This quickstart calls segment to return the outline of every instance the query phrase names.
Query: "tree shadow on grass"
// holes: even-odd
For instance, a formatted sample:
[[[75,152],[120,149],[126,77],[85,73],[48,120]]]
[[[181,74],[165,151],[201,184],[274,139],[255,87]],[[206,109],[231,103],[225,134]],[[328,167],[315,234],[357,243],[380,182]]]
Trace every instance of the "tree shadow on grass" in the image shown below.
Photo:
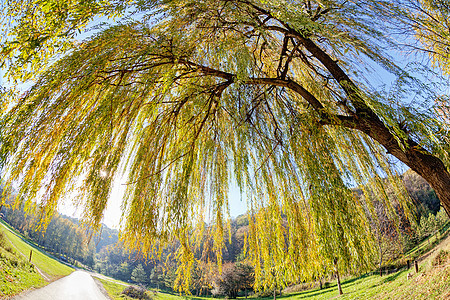
[[[321,289],[312,289],[310,290],[287,294],[285,295],[277,296],[277,299],[288,298],[294,297],[297,299],[303,299],[321,295],[322,294],[335,292],[337,297],[338,294],[337,285],[338,284],[335,283],[331,284],[325,288]],[[348,289],[348,287],[358,283],[356,282],[372,275],[369,273],[364,274],[364,275],[343,281],[342,286],[344,290]],[[273,297],[264,297],[266,298],[261,298],[263,299],[270,300],[268,299],[273,299]],[[353,292],[348,292],[345,294],[350,294]]]
[[[388,283],[393,281],[397,279],[400,275],[404,273],[404,271],[399,271],[391,275],[386,277],[380,284]]]
[[[382,280],[381,280],[377,283],[371,286],[371,288],[375,288],[383,285],[384,284],[389,283],[394,281],[398,278],[403,274],[406,272],[406,273],[410,270],[404,269],[397,271],[397,272],[387,276]]]
[[[297,293],[288,294],[280,296],[277,296],[277,300],[279,298],[290,298],[294,296],[296,300],[297,299],[303,299],[312,297],[331,292],[333,292],[335,288],[337,293],[336,285],[333,285],[326,288],[320,289],[315,289],[307,291],[305,291]],[[266,299],[274,299],[269,297]]]

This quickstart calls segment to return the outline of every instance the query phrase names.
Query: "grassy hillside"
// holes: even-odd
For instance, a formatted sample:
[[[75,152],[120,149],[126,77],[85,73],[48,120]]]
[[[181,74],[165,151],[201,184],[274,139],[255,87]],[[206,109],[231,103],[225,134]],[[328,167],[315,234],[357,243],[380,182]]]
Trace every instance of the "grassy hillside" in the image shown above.
[[[0,221],[0,232],[1,238],[0,245],[0,298],[7,296],[16,294],[32,287],[40,287],[46,284],[47,281],[51,281],[64,276],[70,274],[74,269],[63,264],[48,256],[38,248],[30,243],[1,220]],[[31,265],[28,261],[30,250],[32,250],[32,256]]]
[[[32,257],[31,262],[44,273],[44,276],[48,279],[52,281],[61,277],[68,275],[74,271],[74,269],[66,265],[61,263],[57,260],[52,258],[46,253],[31,243],[5,223],[1,220],[0,227],[4,232],[7,237],[14,246],[19,253],[28,258],[31,250],[32,250]]]
[[[402,270],[398,272],[384,276],[374,275],[368,275],[344,281],[342,286],[344,294],[339,299],[433,299],[450,299],[450,237],[447,230],[447,237],[440,242],[436,247],[425,253],[418,259],[419,263],[419,272],[416,273],[413,266],[408,270]],[[315,299],[313,300],[328,299],[338,297],[337,284],[333,284],[326,289],[315,289],[279,297],[286,300]],[[430,241],[425,240],[410,253],[411,256],[416,257],[417,252],[421,253],[429,245]]]
[[[45,282],[32,265],[21,255],[16,251],[14,249],[12,245],[5,236],[2,228],[0,231],[0,300],[7,296],[13,295],[23,290],[33,287],[38,287],[43,286]]]

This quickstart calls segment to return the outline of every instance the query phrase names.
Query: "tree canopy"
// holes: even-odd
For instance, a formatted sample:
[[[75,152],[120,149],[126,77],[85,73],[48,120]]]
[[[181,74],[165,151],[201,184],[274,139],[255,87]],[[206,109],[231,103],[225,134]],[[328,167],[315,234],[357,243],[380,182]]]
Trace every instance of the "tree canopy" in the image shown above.
[[[128,245],[146,252],[176,238],[181,244],[177,257],[182,263],[177,275],[188,284],[192,267],[192,245],[199,234],[209,231],[214,235],[212,248],[218,255],[219,265],[228,210],[229,183],[234,179],[248,198],[250,230],[248,238],[248,253],[255,267],[256,286],[269,288],[276,282],[283,283],[311,279],[331,270],[337,257],[339,269],[356,272],[368,267],[374,247],[367,215],[375,215],[373,200],[385,202],[393,219],[395,214],[382,183],[390,182],[403,209],[408,210],[408,200],[390,159],[394,156],[420,174],[433,186],[446,211],[450,213],[448,125],[434,107],[439,89],[416,79],[396,64],[385,49],[400,49],[382,21],[393,15],[403,25],[408,26],[404,8],[389,1],[260,1],[256,0],[194,1],[71,1],[63,3],[42,0],[37,1],[12,1],[4,9],[3,17],[13,16],[5,30],[12,34],[2,41],[2,57],[11,79],[27,79],[36,71],[40,73],[32,87],[22,95],[4,94],[10,108],[2,121],[2,141],[0,152],[10,182],[20,181],[19,202],[39,198],[43,217],[51,214],[65,195],[75,189],[79,190],[79,204],[83,205],[86,219],[94,226],[100,223],[114,182],[126,176],[123,235]],[[74,33],[102,14],[116,19],[81,42],[73,42]],[[371,74],[386,71],[397,79],[390,93],[373,85]],[[350,188],[358,186],[363,189],[363,198],[357,197]]]

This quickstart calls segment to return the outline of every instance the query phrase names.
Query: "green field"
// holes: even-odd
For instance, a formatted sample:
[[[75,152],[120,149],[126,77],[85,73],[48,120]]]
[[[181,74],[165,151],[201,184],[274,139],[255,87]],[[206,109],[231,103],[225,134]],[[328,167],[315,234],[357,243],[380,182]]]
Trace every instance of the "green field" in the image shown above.
[[[113,280],[106,280],[101,278],[97,278],[95,279],[99,280],[107,292],[111,299],[133,299],[124,295],[121,295],[121,292],[127,287],[122,284],[118,283],[121,281]]]
[[[450,265],[435,271],[431,270],[424,270],[428,266],[421,264],[419,273],[415,274],[413,270],[407,270],[384,276],[374,275],[366,276],[345,281],[342,286],[344,294],[338,299],[449,299],[450,295]],[[330,299],[339,297],[336,285],[332,285],[331,287],[321,290],[316,289],[292,295],[283,296],[278,298],[289,300],[312,299]],[[411,278],[407,279],[408,272],[412,274]]]
[[[67,275],[73,272],[75,270],[68,266],[63,264],[56,260],[50,257],[40,249],[27,243],[25,238],[21,236],[17,233],[13,232],[11,228],[0,219],[0,229],[5,235],[9,241],[13,244],[13,248],[20,254],[26,258],[28,258],[31,250],[32,250],[32,257],[31,262],[44,273],[44,276],[48,279],[52,281],[56,279]]]
[[[109,296],[113,299],[126,299],[125,297],[123,298],[120,297],[120,293],[123,291],[124,287],[124,286],[117,283],[111,281],[98,278],[95,278],[100,281],[105,289],[108,293]]]

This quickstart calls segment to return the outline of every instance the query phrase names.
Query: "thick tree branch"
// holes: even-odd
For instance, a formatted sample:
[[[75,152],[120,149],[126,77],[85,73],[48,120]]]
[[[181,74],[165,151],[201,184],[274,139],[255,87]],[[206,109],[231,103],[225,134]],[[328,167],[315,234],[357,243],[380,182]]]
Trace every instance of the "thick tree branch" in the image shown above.
[[[290,79],[274,78],[261,78],[251,77],[242,81],[246,84],[253,85],[270,85],[280,87],[285,87],[293,91],[298,94],[309,103],[321,118],[321,123],[325,125],[339,125],[354,129],[358,129],[358,125],[354,116],[332,115],[328,113],[321,102],[312,94],[300,84]],[[208,67],[184,60],[180,62],[194,68],[196,68],[205,75],[210,75],[228,80],[221,85],[220,93],[230,85],[236,81],[236,75]]]

